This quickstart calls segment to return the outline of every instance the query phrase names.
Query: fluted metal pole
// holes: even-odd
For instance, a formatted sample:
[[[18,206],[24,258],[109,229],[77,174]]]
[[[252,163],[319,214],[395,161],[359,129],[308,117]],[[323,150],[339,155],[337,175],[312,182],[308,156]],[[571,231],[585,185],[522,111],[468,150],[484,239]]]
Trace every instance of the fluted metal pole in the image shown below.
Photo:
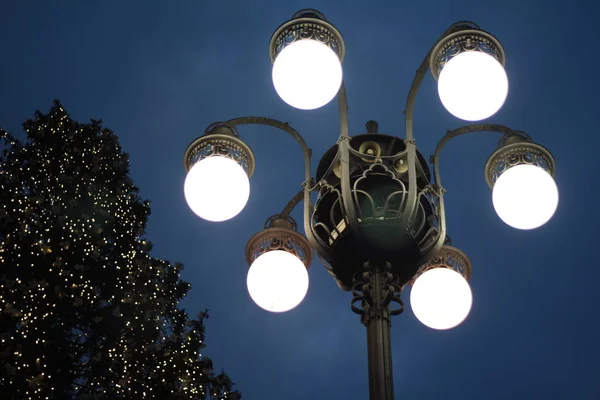
[[[391,301],[402,302],[394,294],[399,289],[390,270],[390,264],[367,262],[365,266],[365,271],[360,278],[356,279],[353,292],[352,310],[361,315],[361,322],[366,326],[367,336],[370,400],[394,400],[391,342],[391,316],[399,314],[403,309],[391,311],[390,306]],[[354,304],[359,302],[361,306],[357,308]]]
[[[391,327],[389,304],[384,304],[385,300],[384,284],[386,280],[383,274],[387,274],[383,268],[376,268],[371,279],[372,284],[373,306],[368,305],[365,309],[366,314],[368,317],[365,323],[367,330],[369,374],[370,400],[393,400],[393,377],[392,364],[391,341],[390,335]]]

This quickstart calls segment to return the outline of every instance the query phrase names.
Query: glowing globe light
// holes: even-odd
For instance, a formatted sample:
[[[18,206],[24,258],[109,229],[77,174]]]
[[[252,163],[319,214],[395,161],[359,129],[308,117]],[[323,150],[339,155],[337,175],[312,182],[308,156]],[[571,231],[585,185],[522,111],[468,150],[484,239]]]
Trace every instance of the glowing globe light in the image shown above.
[[[297,306],[304,298],[307,292],[309,282],[307,270],[303,262],[296,256],[286,251],[280,250],[272,250],[261,255],[251,264],[247,277],[247,285],[250,296],[256,304],[267,311],[276,312],[285,312]]]
[[[223,221],[233,218],[243,209],[247,202],[250,189],[248,176],[242,167],[232,159],[221,156],[214,156],[200,160],[191,167],[185,179],[184,192],[188,205],[195,214],[208,221]]]
[[[319,108],[330,102],[336,95],[339,90],[342,80],[342,69],[340,61],[336,53],[326,45],[311,39],[297,40],[283,49],[277,56],[273,64],[272,77],[275,88],[281,99],[291,106],[299,109],[308,110]]]
[[[441,70],[438,80],[438,91],[441,102],[449,112],[458,118],[469,121],[477,121],[485,119],[496,113],[502,106],[508,94],[508,79],[504,67],[493,57],[480,51],[471,51],[461,53],[452,58]]]
[[[546,223],[553,215],[557,208],[559,198],[558,189],[554,180],[550,174],[538,166],[525,164],[521,164],[510,168],[500,175],[493,187],[493,204],[497,214],[505,223],[512,227],[525,230],[536,228]]]
[[[470,311],[472,303],[472,293],[469,285],[462,275],[452,269],[444,268],[434,268],[425,272],[417,278],[411,290],[410,299],[411,307],[416,317],[425,325],[431,328],[441,330],[453,328],[459,324],[466,318]]]

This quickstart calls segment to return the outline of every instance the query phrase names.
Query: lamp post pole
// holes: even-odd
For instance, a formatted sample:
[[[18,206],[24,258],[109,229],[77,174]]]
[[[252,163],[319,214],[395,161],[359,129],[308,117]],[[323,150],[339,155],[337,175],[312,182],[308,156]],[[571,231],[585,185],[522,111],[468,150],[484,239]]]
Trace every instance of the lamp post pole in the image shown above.
[[[369,387],[370,399],[393,400],[393,377],[391,343],[391,316],[402,313],[402,302],[395,295],[400,289],[395,280],[389,263],[382,263],[366,262],[365,267],[365,272],[354,282],[352,306],[353,311],[361,315],[361,322],[366,326],[367,334],[368,365],[369,377]],[[390,305],[393,300],[397,301],[401,306],[398,310],[391,310]],[[360,302],[360,307],[355,306],[355,302]]]
[[[385,292],[383,288],[385,276],[379,265],[375,267],[372,279],[373,304],[366,306],[366,314],[365,323],[367,331],[367,338],[369,373],[369,390],[371,399],[393,400],[393,378],[391,344],[391,317],[389,308],[389,304],[385,304]]]

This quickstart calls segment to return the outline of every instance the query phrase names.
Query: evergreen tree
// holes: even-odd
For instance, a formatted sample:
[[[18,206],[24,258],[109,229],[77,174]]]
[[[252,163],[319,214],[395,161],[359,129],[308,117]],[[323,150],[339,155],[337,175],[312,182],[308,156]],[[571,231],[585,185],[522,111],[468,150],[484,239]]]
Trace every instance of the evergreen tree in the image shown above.
[[[191,287],[179,277],[184,266],[150,256],[152,244],[143,238],[150,210],[149,202],[141,199],[129,175],[129,156],[122,151],[116,135],[95,119],[86,125],[72,120],[59,102],[55,101],[48,114],[37,113],[23,124],[28,139],[23,143],[1,129],[2,151],[0,158],[0,399],[239,399],[239,393],[232,390],[232,381],[223,373],[214,375],[211,360],[200,355],[204,345],[204,324],[206,312],[192,320],[178,304]]]

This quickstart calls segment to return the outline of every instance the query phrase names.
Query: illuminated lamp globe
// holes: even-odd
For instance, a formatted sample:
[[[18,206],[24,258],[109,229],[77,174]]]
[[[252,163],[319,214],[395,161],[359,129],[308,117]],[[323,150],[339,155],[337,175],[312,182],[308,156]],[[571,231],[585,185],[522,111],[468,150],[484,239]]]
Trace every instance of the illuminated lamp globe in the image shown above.
[[[272,77],[275,89],[281,99],[291,106],[303,110],[310,110],[319,108],[330,102],[336,95],[341,85],[342,79],[342,69],[340,60],[335,52],[328,46],[315,40],[309,39],[295,41],[283,49],[277,56],[273,64]]]
[[[452,328],[460,324],[469,314],[472,303],[472,293],[469,285],[462,275],[452,269],[440,267],[428,270],[418,277],[411,289],[410,301],[413,312],[419,321],[432,329],[443,330]]]
[[[557,208],[559,197],[557,185],[550,174],[538,166],[526,164],[520,164],[510,168],[500,175],[493,186],[493,204],[497,214],[505,223],[514,228],[525,230],[533,229],[544,225],[553,215]]]
[[[248,176],[242,167],[232,159],[222,156],[214,156],[200,160],[192,166],[187,174],[184,185],[184,194],[188,205],[194,213],[205,220],[217,222],[231,219],[239,213],[245,206],[249,197],[250,188]]]
[[[438,84],[438,91],[441,102],[448,111],[457,118],[468,121],[477,121],[485,119],[495,114],[503,105],[508,93],[508,79],[503,65],[492,56],[479,51],[469,51],[458,54],[449,60],[439,73]]]
[[[307,269],[302,261],[294,255],[286,251],[280,250],[272,250],[261,255],[251,264],[247,277],[247,285],[250,296],[259,307],[271,312],[284,312],[293,309],[304,299],[308,289],[309,282]]]

